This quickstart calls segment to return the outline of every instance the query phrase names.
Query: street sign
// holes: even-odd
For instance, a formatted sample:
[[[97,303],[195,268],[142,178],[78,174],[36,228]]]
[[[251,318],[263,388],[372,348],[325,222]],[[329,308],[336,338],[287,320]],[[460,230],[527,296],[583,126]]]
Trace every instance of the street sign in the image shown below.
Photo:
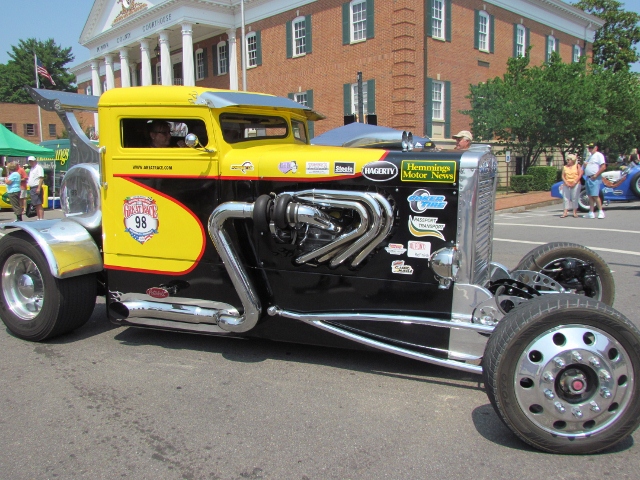
[[[511,153],[510,151],[506,151],[505,154],[505,161],[506,163],[510,163],[511,159]]]

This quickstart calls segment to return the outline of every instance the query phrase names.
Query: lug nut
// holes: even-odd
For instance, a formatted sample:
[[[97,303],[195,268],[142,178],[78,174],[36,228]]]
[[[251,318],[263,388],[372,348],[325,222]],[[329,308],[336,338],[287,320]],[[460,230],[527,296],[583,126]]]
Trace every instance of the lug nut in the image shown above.
[[[596,357],[592,357],[589,359],[589,363],[595,368],[596,368],[600,367],[600,363],[598,359]]]
[[[556,379],[555,378],[550,372],[545,372],[543,375],[543,379],[548,382],[552,382]]]
[[[544,392],[545,397],[550,400],[555,398],[555,396],[552,390],[548,389],[547,388]]]
[[[590,401],[591,411],[596,412],[596,413],[600,411],[600,407],[598,405],[595,401],[592,401],[591,403]]]
[[[559,413],[565,413],[566,409],[565,408],[561,402],[555,402],[555,404],[554,404],[556,408]]]
[[[558,357],[554,359],[554,362],[558,368],[563,368],[565,365],[565,361],[561,358]]]
[[[609,381],[611,378],[611,376],[609,372],[603,369],[599,371],[600,375],[600,378],[604,381]]]
[[[574,361],[579,362],[583,361],[582,360],[582,355],[577,351],[573,351],[572,353],[572,357]]]
[[[577,418],[582,418],[583,416],[583,414],[581,410],[577,408],[573,408],[572,411],[573,416],[574,416]]]
[[[600,389],[600,392],[601,396],[606,399],[610,398],[612,396],[611,392],[608,388],[604,387]]]

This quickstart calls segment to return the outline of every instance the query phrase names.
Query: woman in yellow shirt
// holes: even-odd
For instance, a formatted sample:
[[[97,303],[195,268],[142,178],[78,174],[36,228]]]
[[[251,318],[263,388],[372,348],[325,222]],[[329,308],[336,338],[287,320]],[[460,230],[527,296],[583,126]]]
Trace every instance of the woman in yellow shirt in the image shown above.
[[[563,185],[562,186],[562,192],[564,203],[564,211],[560,218],[567,218],[569,209],[573,209],[573,216],[577,218],[578,201],[581,187],[580,180],[583,174],[582,168],[577,162],[577,156],[574,154],[568,154],[566,158],[567,164],[563,167],[562,174]]]

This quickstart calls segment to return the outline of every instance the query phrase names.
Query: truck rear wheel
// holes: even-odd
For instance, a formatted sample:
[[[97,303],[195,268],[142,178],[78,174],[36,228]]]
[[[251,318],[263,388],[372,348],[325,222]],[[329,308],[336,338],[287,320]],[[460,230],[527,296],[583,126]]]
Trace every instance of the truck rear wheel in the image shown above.
[[[0,316],[7,327],[15,336],[26,340],[41,341],[66,333],[82,326],[90,317],[95,305],[96,293],[96,279],[94,274],[80,276],[62,280],[54,277],[50,272],[49,266],[37,243],[27,234],[21,231],[15,231],[4,236],[0,241]]]
[[[483,372],[487,393],[491,403],[501,420],[522,440],[538,449],[552,453],[575,454],[593,453],[609,448],[633,433],[640,423],[640,332],[628,319],[603,303],[581,296],[566,294],[557,294],[538,297],[522,304],[507,314],[500,322],[488,341],[483,360]]]

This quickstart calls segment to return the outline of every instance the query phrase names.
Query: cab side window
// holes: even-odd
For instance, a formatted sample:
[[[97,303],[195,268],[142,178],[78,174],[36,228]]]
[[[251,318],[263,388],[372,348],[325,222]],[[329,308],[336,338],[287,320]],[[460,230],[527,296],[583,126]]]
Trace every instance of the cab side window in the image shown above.
[[[132,119],[121,119],[121,140],[123,148],[173,148],[185,146],[184,140],[187,134],[192,133],[198,137],[199,145],[206,146],[209,140],[204,120],[194,119],[158,118],[150,119],[130,118]]]

